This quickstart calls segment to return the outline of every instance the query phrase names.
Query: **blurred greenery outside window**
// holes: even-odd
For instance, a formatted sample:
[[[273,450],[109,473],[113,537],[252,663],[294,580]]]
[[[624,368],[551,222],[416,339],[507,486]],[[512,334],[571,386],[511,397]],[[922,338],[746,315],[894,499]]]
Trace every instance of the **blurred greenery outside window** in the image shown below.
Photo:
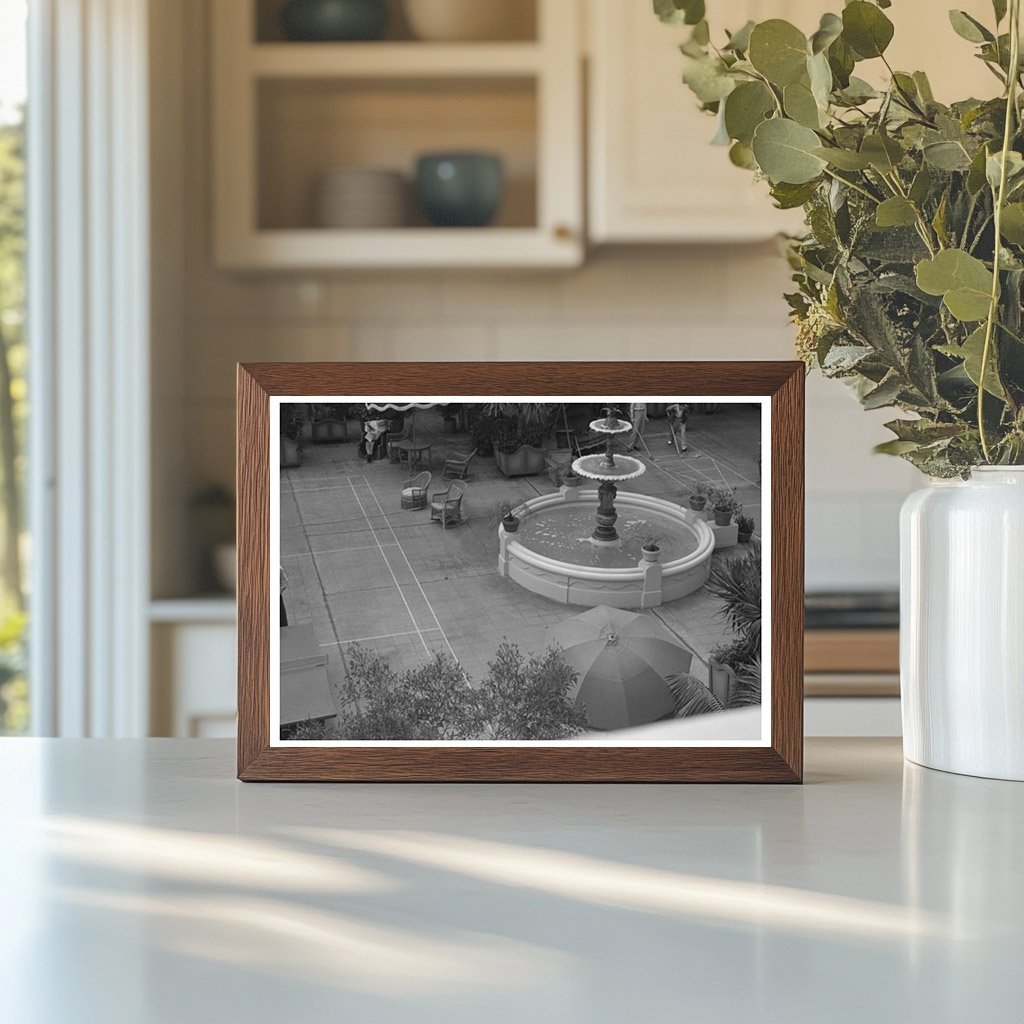
[[[26,377],[28,360],[25,337],[25,128],[26,0],[0,0],[0,735],[23,733],[29,728],[29,694],[27,672],[26,562],[29,553],[25,510],[25,450],[28,395]]]

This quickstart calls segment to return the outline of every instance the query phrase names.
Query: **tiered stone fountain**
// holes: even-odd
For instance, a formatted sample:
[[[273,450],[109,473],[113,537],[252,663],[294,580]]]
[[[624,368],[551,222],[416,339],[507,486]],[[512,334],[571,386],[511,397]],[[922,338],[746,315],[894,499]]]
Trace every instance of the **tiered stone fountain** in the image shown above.
[[[632,424],[616,417],[617,409],[607,408],[605,418],[590,422],[590,430],[607,436],[606,452],[602,455],[598,454],[584,455],[573,461],[572,468],[580,476],[599,481],[598,497],[597,525],[592,535],[593,542],[612,545],[620,540],[615,527],[618,516],[614,506],[618,482],[637,478],[646,472],[646,466],[640,459],[620,454],[618,463],[614,454],[614,440],[616,436],[632,431]]]
[[[515,510],[520,522],[517,533],[509,534],[499,525],[499,572],[537,594],[571,605],[629,608],[653,607],[700,589],[707,579],[715,540],[705,519],[671,502],[634,492],[619,492],[618,484],[642,476],[648,467],[638,458],[613,452],[615,438],[633,429],[610,407],[603,418],[591,422],[591,430],[607,436],[606,452],[581,456],[571,464],[576,475],[600,483],[596,490],[564,485],[559,492],[531,499]],[[645,541],[656,539],[660,550],[656,557],[641,551]]]

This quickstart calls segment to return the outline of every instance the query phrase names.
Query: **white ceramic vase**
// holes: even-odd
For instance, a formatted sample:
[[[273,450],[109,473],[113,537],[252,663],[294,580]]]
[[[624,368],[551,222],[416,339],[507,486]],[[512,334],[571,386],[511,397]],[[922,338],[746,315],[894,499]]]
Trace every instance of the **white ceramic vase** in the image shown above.
[[[1024,781],[1024,467],[981,467],[969,481],[939,481],[907,498],[901,514],[901,623],[900,650],[904,753],[909,760],[927,767],[968,775]]]

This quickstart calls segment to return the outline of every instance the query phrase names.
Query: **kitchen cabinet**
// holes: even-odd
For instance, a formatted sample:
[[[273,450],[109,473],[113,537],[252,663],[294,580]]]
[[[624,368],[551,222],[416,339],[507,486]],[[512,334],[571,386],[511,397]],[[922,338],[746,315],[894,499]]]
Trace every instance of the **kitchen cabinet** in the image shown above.
[[[766,185],[730,163],[726,148],[709,145],[717,127],[714,120],[698,110],[695,100],[680,80],[684,62],[678,49],[690,29],[660,23],[645,0],[588,0],[588,152],[589,232],[592,243],[700,243],[751,241],[802,228],[800,211],[777,211],[768,197]],[[928,71],[937,98],[945,101],[993,94],[999,85],[972,55],[972,46],[953,33],[945,9],[925,0],[901,0],[886,11],[897,30],[888,56],[894,67]],[[823,12],[843,7],[823,0],[708,0],[708,15],[714,38],[748,21],[779,17],[792,21],[808,34],[814,31]],[[989,0],[970,0],[958,5],[986,23],[993,21]],[[858,65],[858,75],[878,82],[888,74],[879,60]]]
[[[654,16],[649,3],[617,0],[589,0],[589,30],[588,90],[589,232],[593,243],[663,242],[734,242],[766,239],[782,231],[799,229],[800,214],[774,210],[765,184],[754,182],[750,173],[730,164],[727,148],[710,145],[717,128],[714,119],[701,112],[681,78],[684,62],[677,46],[688,37],[689,27],[664,25]],[[722,5],[717,17],[713,0],[708,5],[713,31],[720,34],[724,27],[737,28],[750,19],[785,17],[804,23],[797,8],[821,9],[820,0],[743,0]]]
[[[220,738],[235,736],[236,702],[236,614],[234,601],[230,596],[153,601],[150,608],[151,636],[151,735],[185,738]]]
[[[578,265],[583,257],[582,71],[578,5],[564,0],[535,0],[534,38],[484,42],[425,42],[412,39],[399,20],[393,37],[373,42],[292,42],[279,35],[276,0],[219,0],[211,6],[213,110],[212,115],[214,246],[217,266],[232,270],[369,267],[534,267]],[[497,153],[504,163],[505,197],[494,224],[482,228],[432,227],[418,211],[410,189],[417,157],[424,152],[467,150]],[[340,168],[399,172],[410,190],[403,226],[342,228],[320,226],[313,199],[325,174]]]

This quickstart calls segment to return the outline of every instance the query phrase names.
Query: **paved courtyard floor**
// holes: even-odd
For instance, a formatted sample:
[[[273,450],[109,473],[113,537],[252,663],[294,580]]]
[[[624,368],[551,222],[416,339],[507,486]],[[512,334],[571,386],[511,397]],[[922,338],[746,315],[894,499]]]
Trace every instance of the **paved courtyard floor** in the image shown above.
[[[352,442],[305,447],[302,467],[281,471],[281,561],[288,580],[285,598],[290,624],[310,623],[328,660],[327,671],[337,698],[344,689],[346,652],[357,642],[387,657],[395,669],[418,665],[438,651],[450,652],[474,682],[482,678],[499,643],[507,637],[527,653],[541,649],[546,629],[585,609],[570,607],[533,594],[497,574],[499,508],[556,490],[546,476],[505,479],[490,457],[473,460],[463,505],[466,523],[446,531],[430,520],[429,510],[401,511],[400,490],[410,471],[381,459],[367,465]],[[759,410],[744,406],[724,406],[712,415],[692,415],[688,433],[689,451],[680,456],[670,444],[666,420],[650,420],[646,434],[645,475],[624,487],[684,504],[698,482],[732,486],[760,532],[761,506],[758,461],[760,430]],[[695,655],[691,672],[706,681],[708,655],[730,635],[720,613],[720,601],[704,589],[650,611]],[[448,485],[440,479],[446,453],[472,447],[466,434],[443,434],[438,414],[417,413],[416,438],[434,441],[432,491]],[[713,556],[718,560],[737,556],[740,547]]]

